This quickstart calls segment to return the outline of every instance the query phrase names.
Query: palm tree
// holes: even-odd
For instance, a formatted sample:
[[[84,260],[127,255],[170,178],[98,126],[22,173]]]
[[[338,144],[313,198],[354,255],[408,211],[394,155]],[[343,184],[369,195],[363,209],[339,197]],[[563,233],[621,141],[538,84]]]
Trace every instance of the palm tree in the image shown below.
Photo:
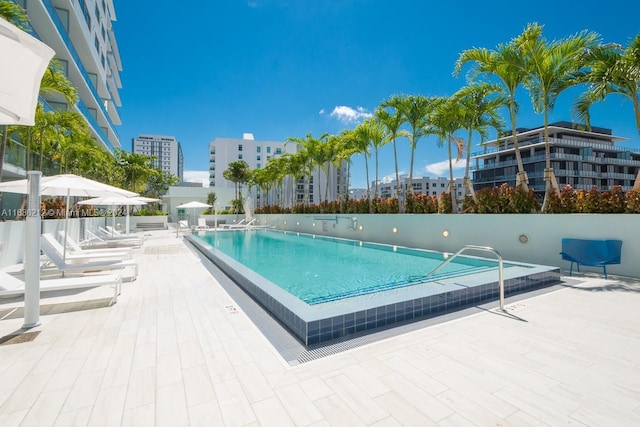
[[[401,112],[395,108],[391,108],[392,112],[389,112],[385,105],[389,105],[398,104],[395,99],[398,95],[393,95],[390,99],[386,101],[375,111],[374,115],[376,118],[386,129],[393,146],[396,183],[395,188],[395,196],[398,201],[401,214],[404,210],[404,205],[400,200],[400,186],[396,140],[398,136],[407,136],[406,132],[400,129],[403,122]]]
[[[509,105],[509,98],[505,96],[500,86],[496,84],[486,83],[471,83],[471,84],[459,90],[452,96],[460,106],[461,119],[461,127],[469,132],[467,140],[465,173],[463,181],[463,186],[470,194],[475,201],[476,197],[470,177],[470,160],[471,156],[473,132],[478,132],[483,142],[489,134],[487,132],[489,127],[496,129],[499,135],[502,131],[504,125],[501,117],[498,113],[499,109]]]
[[[364,155],[365,165],[365,176],[367,186],[366,197],[371,209],[371,197],[369,173],[369,167],[368,163],[370,154],[370,139],[367,121],[365,121],[356,126],[351,133],[347,134],[349,139],[349,143],[353,148],[355,153]]]
[[[602,101],[611,94],[617,94],[629,99],[632,103],[637,129],[640,136],[640,103],[639,99],[640,87],[640,34],[637,34],[630,42],[627,48],[610,47],[602,49],[593,49],[589,55],[591,60],[589,69],[580,75],[582,81],[589,84],[587,91],[578,98],[574,105],[574,112],[578,119],[585,122],[590,128],[590,118],[589,109],[593,103]],[[640,171],[639,169],[633,189],[640,191]]]
[[[374,151],[375,161],[375,176],[374,199],[378,199],[379,177],[379,149],[383,147],[390,139],[383,124],[374,117],[370,117],[365,122],[369,140]]]
[[[305,183],[306,204],[308,204],[310,192],[309,189],[313,174],[313,171],[316,167],[321,168],[326,162],[324,155],[322,146],[328,137],[327,133],[323,134],[318,138],[314,138],[312,134],[308,133],[304,138],[292,137],[288,138],[285,144],[290,143],[294,143],[303,148],[303,150],[297,152],[300,153],[305,152],[305,154],[300,154],[304,161],[307,179]],[[318,169],[318,181],[317,185],[319,197],[321,201],[321,190],[319,181],[320,171]]]
[[[486,48],[474,48],[463,51],[457,60],[454,69],[454,75],[458,76],[467,63],[473,63],[470,77],[473,82],[477,76],[496,77],[505,88],[508,99],[508,103],[511,126],[511,133],[518,170],[516,178],[516,187],[520,186],[524,190],[528,190],[528,178],[524,168],[518,143],[516,118],[518,107],[516,99],[516,90],[523,84],[527,78],[524,55],[514,44],[516,39],[507,44],[499,44],[493,51]]]
[[[553,109],[559,94],[568,88],[580,83],[579,74],[588,65],[587,52],[600,47],[599,37],[596,33],[584,31],[557,41],[548,42],[542,35],[543,27],[535,22],[528,25],[522,34],[514,41],[514,45],[524,55],[527,74],[525,85],[529,91],[535,112],[543,113],[546,169],[544,174],[545,186],[545,196],[542,209],[544,213],[548,202],[548,192],[552,189],[560,191],[552,169],[548,131],[548,115]]]
[[[462,122],[464,112],[459,98],[453,97],[448,98],[441,98],[435,103],[435,107],[430,116],[430,121],[434,134],[438,136],[440,145],[447,141],[449,169],[449,195],[451,199],[451,213],[457,212],[457,201],[453,169],[452,142],[456,145],[457,150],[456,163],[460,158],[464,150],[464,141],[454,135],[455,132],[463,128]]]
[[[228,164],[228,168],[223,173],[223,177],[227,180],[234,183],[235,197],[234,203],[233,203],[236,213],[239,213],[240,209],[242,206],[242,199],[241,190],[239,190],[239,186],[244,183],[249,179],[249,166],[245,160],[237,160]]]
[[[433,133],[428,125],[428,116],[434,107],[435,97],[428,98],[421,95],[410,95],[408,96],[401,95],[392,97],[390,100],[384,102],[382,106],[396,109],[400,113],[403,123],[407,123],[410,129],[407,133],[411,149],[408,193],[412,193],[414,157],[416,147],[420,139],[424,136]]]

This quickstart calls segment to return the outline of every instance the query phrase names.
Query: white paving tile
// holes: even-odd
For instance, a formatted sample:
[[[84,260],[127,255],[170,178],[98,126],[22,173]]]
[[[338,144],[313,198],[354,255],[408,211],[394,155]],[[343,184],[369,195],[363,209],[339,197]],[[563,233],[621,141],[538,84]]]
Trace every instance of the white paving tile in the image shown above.
[[[640,279],[602,280],[590,277],[583,284],[517,302],[509,310],[520,321],[491,311],[417,330],[297,366],[288,366],[248,317],[187,248],[169,231],[152,231],[143,247],[134,253],[140,264],[140,279],[123,285],[123,293],[115,306],[53,314],[56,303],[73,301],[84,308],[87,299],[105,298],[100,292],[45,298],[39,334],[33,342],[0,346],[0,426],[36,425],[77,426],[97,425],[156,426],[247,426],[290,425],[319,426],[475,425],[530,426],[569,424],[625,427],[640,425],[640,376],[632,374],[640,371]],[[22,319],[0,319],[0,335],[18,330]],[[225,305],[239,308],[231,315]]]

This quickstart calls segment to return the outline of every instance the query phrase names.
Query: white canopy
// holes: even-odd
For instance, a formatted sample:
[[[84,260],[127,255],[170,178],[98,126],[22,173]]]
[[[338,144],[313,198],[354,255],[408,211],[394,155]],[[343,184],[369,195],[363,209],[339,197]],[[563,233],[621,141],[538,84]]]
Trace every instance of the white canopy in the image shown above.
[[[42,77],[55,51],[51,48],[2,18],[0,18],[0,51],[2,58],[2,66],[0,66],[0,125],[25,125],[32,126],[35,122],[35,111]]]

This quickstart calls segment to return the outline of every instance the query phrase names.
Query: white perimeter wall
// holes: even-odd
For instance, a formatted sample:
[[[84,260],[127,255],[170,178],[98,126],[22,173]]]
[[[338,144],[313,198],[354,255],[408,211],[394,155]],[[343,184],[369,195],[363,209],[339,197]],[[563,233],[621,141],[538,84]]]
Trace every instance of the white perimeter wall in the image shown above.
[[[604,239],[618,239],[623,241],[621,265],[609,265],[606,270],[611,274],[640,278],[640,215],[575,214],[563,215],[554,214],[542,215],[531,214],[495,215],[484,214],[464,215],[447,214],[401,215],[323,214],[301,215],[256,215],[262,225],[266,224],[280,229],[335,236],[359,240],[385,243],[448,252],[454,252],[469,244],[494,247],[505,259],[546,265],[557,266],[568,272],[569,262],[561,260],[561,238]],[[581,271],[602,272],[602,268],[590,267],[581,267]],[[357,230],[349,229],[353,217],[357,218]],[[519,238],[522,234],[528,237],[528,243],[520,243]],[[444,230],[448,230],[448,237],[443,236]],[[392,232],[395,226],[398,233]]]

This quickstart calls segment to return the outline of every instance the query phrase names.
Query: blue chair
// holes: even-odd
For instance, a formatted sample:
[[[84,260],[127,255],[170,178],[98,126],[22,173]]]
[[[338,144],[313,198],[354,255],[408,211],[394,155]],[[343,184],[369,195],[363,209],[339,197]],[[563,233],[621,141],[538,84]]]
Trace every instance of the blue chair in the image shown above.
[[[621,264],[621,252],[622,240],[590,240],[584,239],[562,238],[562,259],[571,262],[569,275],[572,275],[573,264],[576,263],[578,272],[581,264],[589,266],[602,266],[605,280],[607,276],[606,266],[609,264]]]

